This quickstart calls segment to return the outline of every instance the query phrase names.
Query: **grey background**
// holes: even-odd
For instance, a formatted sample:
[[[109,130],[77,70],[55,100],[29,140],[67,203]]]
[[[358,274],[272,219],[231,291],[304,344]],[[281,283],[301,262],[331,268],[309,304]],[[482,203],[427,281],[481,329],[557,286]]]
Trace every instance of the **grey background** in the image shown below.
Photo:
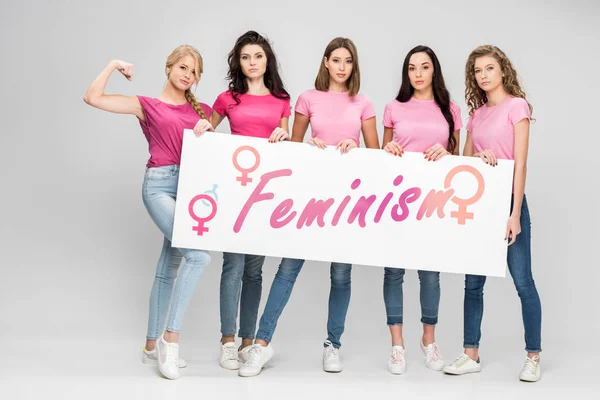
[[[335,36],[351,37],[358,47],[362,77],[361,92],[374,102],[380,138],[384,107],[398,92],[403,57],[416,44],[430,45],[440,58],[446,83],[466,122],[468,112],[464,102],[464,65],[469,52],[479,44],[495,44],[506,52],[519,72],[537,121],[532,125],[526,191],[532,216],[533,268],[543,307],[543,344],[547,387],[592,387],[590,364],[599,351],[593,346],[599,330],[596,306],[598,299],[598,146],[597,109],[600,19],[598,2],[582,1],[424,2],[342,1],[182,2],[130,1],[79,2],[3,1],[0,24],[2,93],[0,110],[1,188],[0,334],[12,376],[55,376],[111,374],[110,369],[90,370],[98,342],[109,355],[111,338],[118,339],[127,357],[137,359],[145,337],[148,297],[162,240],[143,207],[140,190],[148,148],[135,117],[110,114],[89,107],[81,100],[88,86],[110,59],[123,59],[137,66],[133,83],[114,73],[106,92],[158,96],[165,81],[164,62],[174,47],[186,43],[198,47],[206,64],[196,97],[209,105],[225,89],[226,57],[237,37],[250,28],[268,35],[280,62],[283,79],[294,103],[300,93],[312,87],[324,47]],[[320,342],[324,339],[329,276],[326,263],[307,262],[274,338],[281,364],[319,372]],[[355,377],[354,385],[373,372],[381,376],[390,345],[382,294],[383,269],[357,265],[353,272],[353,290],[342,354],[357,364],[364,355],[366,375]],[[512,383],[521,366],[524,346],[519,300],[511,279],[489,278],[486,288],[481,355],[493,366],[495,358],[503,357]],[[187,357],[201,364],[217,365],[219,330],[219,282],[222,254],[213,252],[213,261],[203,276],[185,318],[181,338]],[[437,340],[448,362],[460,353],[462,341],[463,275],[444,273]],[[417,273],[409,271],[405,280],[405,339],[412,364],[421,363],[418,347],[420,332]],[[55,369],[47,348],[59,342],[70,348],[71,368]],[[278,261],[270,258],[264,265],[263,308]],[[461,131],[461,150],[467,132]]]

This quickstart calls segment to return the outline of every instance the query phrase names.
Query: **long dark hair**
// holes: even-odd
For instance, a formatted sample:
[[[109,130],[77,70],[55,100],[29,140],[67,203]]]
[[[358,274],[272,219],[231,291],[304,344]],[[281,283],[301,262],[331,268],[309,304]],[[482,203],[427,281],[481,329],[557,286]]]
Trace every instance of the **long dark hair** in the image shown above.
[[[414,89],[411,84],[408,72],[410,58],[413,54],[423,52],[429,56],[433,64],[433,74],[432,83],[434,99],[441,111],[449,126],[448,152],[453,153],[457,145],[454,135],[454,118],[450,108],[450,95],[445,85],[440,64],[438,59],[432,49],[426,46],[420,45],[410,50],[406,56],[403,65],[401,86],[396,100],[403,103],[408,102],[414,93]]]
[[[278,71],[278,62],[269,42],[265,37],[254,31],[248,31],[237,39],[233,48],[228,55],[228,60],[229,68],[227,76],[229,82],[228,86],[237,105],[241,102],[238,95],[248,93],[248,85],[240,63],[240,59],[242,48],[247,45],[257,45],[261,47],[265,53],[267,58],[266,70],[264,76],[264,84],[270,91],[273,96],[282,99],[290,99],[289,93],[285,90],[284,85]]]

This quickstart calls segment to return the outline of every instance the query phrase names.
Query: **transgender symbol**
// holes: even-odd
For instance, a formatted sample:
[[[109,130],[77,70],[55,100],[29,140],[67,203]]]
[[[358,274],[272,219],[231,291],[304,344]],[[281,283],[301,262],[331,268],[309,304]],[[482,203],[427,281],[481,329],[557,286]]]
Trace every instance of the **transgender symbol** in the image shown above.
[[[213,184],[213,185],[212,189],[205,191],[204,194],[208,194],[208,195],[212,194],[216,202],[217,200],[218,202],[218,195],[216,191],[218,188],[218,184]],[[202,202],[205,206],[209,206],[211,204],[206,201],[207,200],[202,200]]]
[[[216,214],[217,210],[217,204],[214,198],[206,194],[199,194],[192,199],[189,204],[188,210],[190,215],[194,220],[198,222],[197,226],[192,227],[192,230],[197,232],[198,236],[202,236],[204,232],[208,232],[209,228],[204,226],[205,222],[212,220]],[[197,216],[194,212],[194,206],[198,200],[202,200],[203,203],[207,202],[210,204],[211,210],[210,214],[205,217],[201,217]]]
[[[457,211],[451,211],[450,216],[457,219],[458,224],[465,225],[467,219],[474,219],[474,214],[470,212],[467,212],[467,207],[477,202],[483,195],[485,188],[485,182],[483,177],[477,169],[471,166],[466,165],[462,165],[454,168],[449,172],[445,179],[444,185],[446,189],[450,188],[454,176],[462,172],[468,172],[476,178],[478,187],[476,193],[471,197],[467,199],[462,199],[455,196],[450,199],[453,202],[459,206]]]
[[[256,149],[247,145],[245,145],[240,147],[233,153],[232,160],[234,167],[243,174],[235,179],[240,182],[242,186],[246,186],[248,182],[252,182],[253,179],[248,176],[248,174],[256,170],[260,164],[260,155]],[[255,158],[254,164],[249,168],[242,168],[238,162],[238,158],[240,153],[246,150],[252,152]]]

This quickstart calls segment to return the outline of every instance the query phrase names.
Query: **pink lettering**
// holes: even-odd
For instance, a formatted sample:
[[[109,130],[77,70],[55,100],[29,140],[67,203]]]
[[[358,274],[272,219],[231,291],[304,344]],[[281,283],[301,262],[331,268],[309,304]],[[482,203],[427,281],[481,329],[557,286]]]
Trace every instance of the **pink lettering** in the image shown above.
[[[286,199],[277,206],[273,212],[270,219],[270,223],[271,227],[277,229],[282,227],[286,225],[296,216],[297,212],[295,210],[289,214],[287,218],[285,218],[286,214],[292,209],[294,203],[292,199]]]
[[[262,175],[260,181],[246,202],[239,215],[234,225],[233,229],[235,233],[239,232],[250,210],[254,204],[262,201],[274,199],[274,193],[268,192],[262,194],[262,191],[271,179],[292,175],[292,169],[282,169],[269,172]]]
[[[437,214],[440,219],[445,217],[444,208],[446,204],[454,193],[454,189],[437,191],[433,188],[427,195],[422,204],[417,214],[417,220],[421,220],[425,214],[427,218],[432,216],[433,212],[437,209]]]
[[[304,226],[310,226],[317,218],[317,223],[320,227],[324,227],[325,223],[324,218],[325,214],[334,203],[336,201],[332,198],[330,198],[325,201],[312,198],[308,202],[300,216],[297,222],[296,226],[299,230]]]

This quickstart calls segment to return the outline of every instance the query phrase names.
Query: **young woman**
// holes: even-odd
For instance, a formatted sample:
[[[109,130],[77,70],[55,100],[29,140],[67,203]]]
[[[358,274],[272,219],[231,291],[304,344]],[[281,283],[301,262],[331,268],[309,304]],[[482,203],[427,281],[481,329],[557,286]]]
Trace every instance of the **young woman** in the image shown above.
[[[228,57],[229,69],[228,74],[229,90],[219,95],[214,104],[211,120],[213,126],[217,127],[226,116],[229,120],[232,134],[264,138],[271,142],[275,142],[289,139],[288,119],[290,115],[290,98],[279,75],[277,59],[267,39],[253,31],[249,31],[238,38]],[[258,255],[230,253],[225,252],[220,287],[221,347],[220,365],[224,368],[233,370],[240,368],[240,358],[245,354],[239,351],[251,345],[255,336],[256,323],[262,288],[262,267],[266,257]],[[243,339],[239,350],[235,344],[235,337],[238,306],[240,307],[240,329],[238,335]]]
[[[312,137],[308,143],[323,149],[327,146],[334,146],[344,153],[360,145],[360,131],[368,148],[379,148],[374,109],[370,100],[358,93],[360,88],[360,72],[356,47],[349,38],[336,38],[330,42],[325,51],[315,83],[315,89],[303,93],[296,103],[292,140],[302,143],[309,123],[312,131]],[[297,277],[305,260],[283,258],[271,288],[265,309],[261,318],[255,343],[247,352],[247,360],[239,371],[239,376],[254,376],[259,374],[263,366],[273,356],[273,349],[270,343],[279,317],[288,300]],[[326,372],[338,372],[343,369],[339,357],[339,350],[351,293],[351,265],[333,262],[330,271],[331,287],[329,299],[328,337],[324,344],[323,367]]]
[[[155,278],[150,297],[148,330],[146,344],[142,354],[144,363],[157,363],[161,374],[170,379],[180,378],[179,366],[185,366],[185,362],[179,359],[178,337],[183,317],[201,274],[210,262],[209,253],[205,251],[175,248],[171,246],[180,159],[184,129],[200,129],[204,131],[212,129],[207,118],[211,111],[209,106],[197,102],[191,90],[192,85],[198,84],[203,68],[202,58],[195,48],[183,45],[175,49],[167,59],[165,70],[168,82],[158,98],[138,96],[108,95],[104,93],[107,82],[113,71],[117,70],[129,80],[133,78],[134,66],[122,61],[111,61],[89,87],[84,98],[86,103],[103,110],[123,114],[131,114],[137,117],[149,145],[150,158],[147,164],[142,191],[143,202],[151,218],[164,235],[162,251],[157,265]],[[186,263],[178,269],[183,256]],[[167,312],[169,316],[165,327]]]
[[[397,98],[386,105],[384,113],[384,129],[383,148],[391,154],[401,156],[404,151],[422,152],[428,160],[435,161],[449,154],[458,154],[459,135],[462,125],[459,106],[450,101],[449,93],[445,86],[440,64],[436,55],[428,46],[418,46],[409,51],[404,61],[402,73],[402,83]],[[388,371],[393,374],[402,374],[406,371],[405,350],[402,332],[403,316],[403,282],[405,270],[401,268],[384,268],[384,299],[389,327],[392,340],[392,351],[387,366]],[[439,371],[444,367],[444,362],[435,340],[435,327],[438,321],[438,313],[440,297],[440,272],[419,270],[421,311],[421,321],[423,325],[423,335],[419,345],[425,356],[425,363],[428,368]]]
[[[479,46],[469,55],[466,65],[466,87],[465,94],[470,116],[467,126],[467,138],[464,150],[464,156],[480,157],[487,164],[495,166],[498,159],[514,160],[514,175],[511,211],[507,224],[506,235],[508,242],[508,266],[521,301],[527,356],[519,378],[524,381],[538,381],[541,376],[541,371],[539,354],[541,350],[541,304],[531,271],[530,218],[524,190],[525,186],[530,124],[532,108],[519,84],[516,71],[507,56],[497,46]],[[478,349],[481,335],[481,324],[483,313],[483,288],[486,280],[485,276],[466,275],[464,307],[464,353],[450,365],[444,368],[444,372],[451,374],[461,374],[481,371]]]

